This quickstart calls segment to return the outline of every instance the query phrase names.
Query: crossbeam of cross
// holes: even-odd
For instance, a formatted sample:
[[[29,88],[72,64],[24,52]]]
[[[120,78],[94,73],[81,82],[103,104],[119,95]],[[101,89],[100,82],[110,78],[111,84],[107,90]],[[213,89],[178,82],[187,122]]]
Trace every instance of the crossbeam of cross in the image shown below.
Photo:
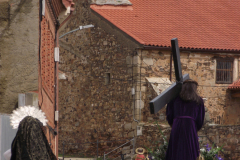
[[[150,102],[150,112],[151,114],[155,114],[160,110],[168,103],[172,100],[179,95],[180,92],[182,87],[183,81],[189,79],[189,74],[186,74],[182,76],[182,72],[180,58],[180,53],[178,43],[178,39],[176,38],[172,38],[174,39],[171,39],[172,52],[173,56],[175,72],[176,80],[176,82],[174,83],[168,88],[152,100]]]

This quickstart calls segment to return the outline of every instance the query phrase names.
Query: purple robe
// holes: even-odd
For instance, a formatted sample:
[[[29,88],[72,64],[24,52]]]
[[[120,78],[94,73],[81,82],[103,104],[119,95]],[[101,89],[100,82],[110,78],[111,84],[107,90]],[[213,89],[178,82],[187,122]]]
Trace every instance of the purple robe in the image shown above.
[[[198,105],[197,103],[192,101],[188,102],[184,101],[179,97],[178,97],[172,101],[167,105],[167,109],[166,113],[168,122],[172,127],[171,133],[169,141],[168,148],[166,154],[166,160],[196,160],[196,159],[199,155],[199,145],[197,131],[199,131],[204,123],[205,111],[203,100],[201,98],[201,104]]]

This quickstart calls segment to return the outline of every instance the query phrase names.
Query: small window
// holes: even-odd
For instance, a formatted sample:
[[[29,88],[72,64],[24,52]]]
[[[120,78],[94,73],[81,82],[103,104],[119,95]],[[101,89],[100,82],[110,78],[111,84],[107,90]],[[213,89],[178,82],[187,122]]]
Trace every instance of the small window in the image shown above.
[[[111,80],[110,77],[110,73],[105,73],[105,85],[106,85],[110,84]]]
[[[233,80],[233,60],[227,59],[217,59],[216,77],[216,83],[221,84],[231,84]]]

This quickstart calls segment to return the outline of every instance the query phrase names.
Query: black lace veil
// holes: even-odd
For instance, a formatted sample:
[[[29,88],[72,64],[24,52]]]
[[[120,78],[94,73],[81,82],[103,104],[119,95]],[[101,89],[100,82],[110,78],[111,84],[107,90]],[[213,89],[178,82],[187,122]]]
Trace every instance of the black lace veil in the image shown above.
[[[50,147],[47,139],[42,129],[42,123],[37,119],[30,116],[27,116],[20,122],[17,133],[12,143],[11,151],[12,153],[11,160],[57,160],[56,156],[53,153]]]

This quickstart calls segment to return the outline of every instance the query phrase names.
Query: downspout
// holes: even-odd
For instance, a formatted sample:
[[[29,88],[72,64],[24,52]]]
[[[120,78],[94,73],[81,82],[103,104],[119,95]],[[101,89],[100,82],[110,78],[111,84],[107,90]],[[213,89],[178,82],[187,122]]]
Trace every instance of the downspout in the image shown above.
[[[41,79],[41,74],[42,76],[41,71],[41,27],[42,15],[42,11],[43,5],[42,7],[43,3],[42,5],[42,0],[39,0],[39,66],[40,76],[38,79],[39,81],[39,78]],[[42,93],[42,89],[43,88],[39,88],[42,84],[42,83],[41,81],[41,85],[38,86],[38,87],[39,91],[41,89],[41,91]],[[38,102],[39,104],[38,103],[40,110],[42,106],[43,105]],[[43,104],[43,96],[41,92],[42,101]],[[39,82],[38,83],[39,85]]]
[[[58,113],[58,61],[55,61],[55,100],[54,111],[55,109],[54,116],[54,122],[55,126],[54,130],[55,134],[55,153],[57,157],[58,155],[58,151],[56,150],[58,147],[58,121],[55,120],[56,114],[57,111]],[[59,43],[58,40],[58,33],[59,25],[56,26],[55,37],[55,41],[56,47],[60,46],[57,44]]]
[[[57,60],[55,63],[55,74],[56,72],[55,77],[55,114],[57,111],[59,115],[58,97],[58,91],[59,93],[58,86],[59,86],[58,83],[58,67],[59,63]],[[70,18],[72,15],[72,11],[70,14],[60,25],[56,25],[55,37],[55,41],[56,47],[59,47],[59,30]],[[54,131],[56,136],[55,137],[55,149],[58,148],[58,121],[54,120],[55,124],[55,128]],[[56,157],[58,154],[58,150],[55,151]],[[59,22],[57,23],[59,24]]]
[[[140,61],[141,63],[140,64],[140,68],[139,66],[140,70],[140,85],[139,98],[140,98],[139,103],[139,113],[140,111],[139,116],[139,121],[141,121],[141,82],[142,80],[141,75],[141,71],[142,57],[142,49],[141,51],[141,55],[140,59],[141,57]]]
[[[59,62],[57,60],[55,63],[55,74],[56,72],[55,79],[55,85],[56,83],[55,88],[55,111],[58,111],[58,66]],[[59,25],[58,26],[59,22],[58,23],[56,26],[55,37],[55,44],[56,46],[54,47],[59,47],[59,31],[62,26],[67,22],[72,15],[72,11],[69,16]],[[56,120],[55,122],[55,126],[57,124]],[[56,130],[56,127],[55,128]]]

